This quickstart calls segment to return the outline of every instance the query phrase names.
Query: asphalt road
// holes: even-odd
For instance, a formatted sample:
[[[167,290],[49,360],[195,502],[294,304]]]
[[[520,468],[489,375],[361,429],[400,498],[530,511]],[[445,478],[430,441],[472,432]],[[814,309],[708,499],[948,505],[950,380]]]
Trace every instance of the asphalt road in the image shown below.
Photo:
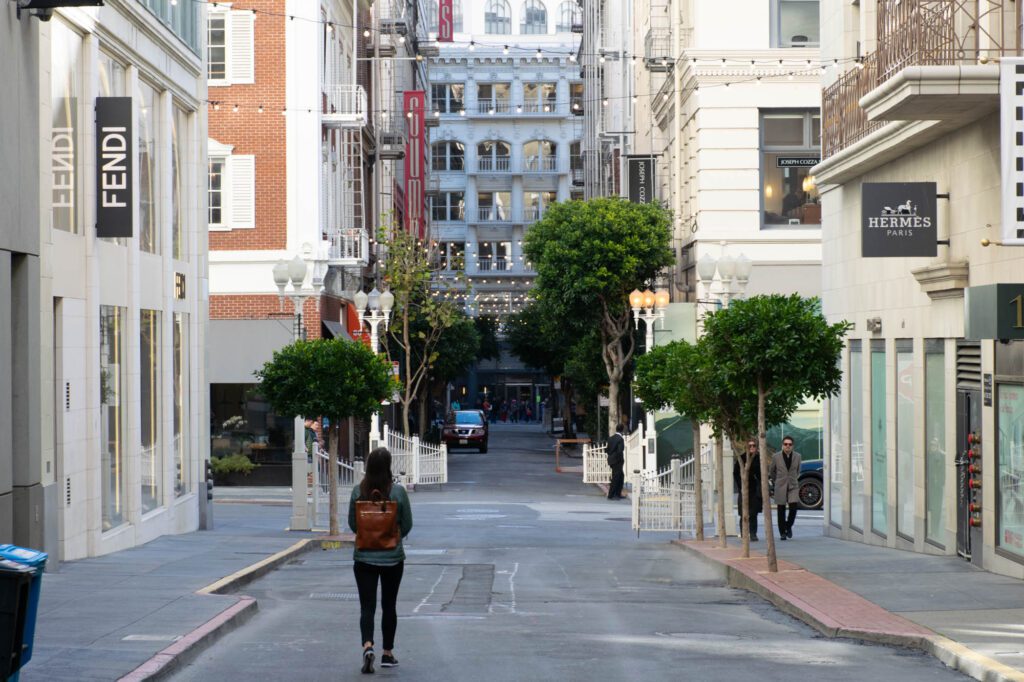
[[[378,677],[414,680],[729,680],[929,680],[966,679],[922,653],[827,639],[748,593],[727,588],[719,572],[667,544],[668,535],[637,535],[630,531],[630,503],[606,501],[595,487],[582,485],[579,474],[555,474],[551,440],[530,425],[496,426],[488,454],[455,452],[449,457],[449,483],[441,490],[421,489],[411,494],[415,526],[406,544],[408,557],[398,605],[397,668],[377,671]],[[259,614],[235,632],[227,635],[174,678],[178,680],[361,680],[357,598],[349,550],[308,553],[244,589],[259,601]],[[799,524],[821,523],[805,513]]]

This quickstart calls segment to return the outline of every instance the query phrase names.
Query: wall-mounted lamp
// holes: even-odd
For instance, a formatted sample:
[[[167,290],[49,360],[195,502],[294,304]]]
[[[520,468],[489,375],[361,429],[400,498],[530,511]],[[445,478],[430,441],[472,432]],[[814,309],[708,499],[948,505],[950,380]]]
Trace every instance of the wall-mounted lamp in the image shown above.
[[[880,317],[875,317],[873,318],[869,318],[866,322],[866,328],[868,332],[875,333],[882,333],[882,321]]]

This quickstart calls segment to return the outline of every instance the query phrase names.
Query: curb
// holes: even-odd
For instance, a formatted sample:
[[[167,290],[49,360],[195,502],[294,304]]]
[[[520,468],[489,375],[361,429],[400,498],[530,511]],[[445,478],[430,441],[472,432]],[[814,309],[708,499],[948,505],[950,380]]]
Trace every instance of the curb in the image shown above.
[[[870,630],[846,627],[779,586],[772,590],[732,565],[718,560],[679,540],[675,540],[671,543],[707,564],[724,569],[727,583],[731,587],[743,589],[761,597],[783,612],[805,623],[827,637],[852,639],[872,643],[918,650],[933,656],[949,667],[982,682],[1024,682],[1024,673],[973,650],[964,645],[936,633],[914,636],[883,630]]]
[[[239,595],[236,602],[174,643],[157,653],[135,669],[120,678],[118,682],[135,682],[164,679],[197,657],[220,638],[243,624],[256,614],[258,607],[257,601],[250,596]],[[228,594],[268,573],[297,556],[320,546],[318,538],[307,538],[297,542],[287,549],[278,552],[196,591],[196,594],[222,596]]]

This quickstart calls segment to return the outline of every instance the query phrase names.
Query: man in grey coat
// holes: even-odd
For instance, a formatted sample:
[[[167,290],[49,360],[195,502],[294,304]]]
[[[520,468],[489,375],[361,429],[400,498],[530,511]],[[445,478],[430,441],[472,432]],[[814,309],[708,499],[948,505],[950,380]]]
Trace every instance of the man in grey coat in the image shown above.
[[[611,469],[611,478],[607,497],[611,500],[617,500],[622,499],[622,492],[624,481],[624,438],[623,434],[624,428],[622,424],[617,424],[615,433],[609,438],[606,448],[607,462]]]
[[[792,530],[795,521],[799,499],[799,475],[801,464],[801,455],[793,450],[794,439],[786,435],[783,440],[782,451],[775,453],[772,457],[769,469],[769,479],[773,484],[773,499],[777,507],[777,517],[780,539],[785,540],[793,537]]]

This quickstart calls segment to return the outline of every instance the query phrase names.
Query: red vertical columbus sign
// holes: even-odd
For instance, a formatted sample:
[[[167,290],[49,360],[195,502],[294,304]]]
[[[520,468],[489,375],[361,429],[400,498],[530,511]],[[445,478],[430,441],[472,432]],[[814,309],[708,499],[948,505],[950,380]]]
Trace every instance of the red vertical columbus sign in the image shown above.
[[[403,110],[408,122],[408,139],[405,162],[406,227],[409,232],[415,234],[421,238],[425,237],[426,229],[425,213],[426,207],[425,182],[425,158],[426,154],[425,135],[425,91],[416,90],[403,92]]]
[[[454,27],[453,6],[454,0],[439,0],[438,42],[453,42]]]

